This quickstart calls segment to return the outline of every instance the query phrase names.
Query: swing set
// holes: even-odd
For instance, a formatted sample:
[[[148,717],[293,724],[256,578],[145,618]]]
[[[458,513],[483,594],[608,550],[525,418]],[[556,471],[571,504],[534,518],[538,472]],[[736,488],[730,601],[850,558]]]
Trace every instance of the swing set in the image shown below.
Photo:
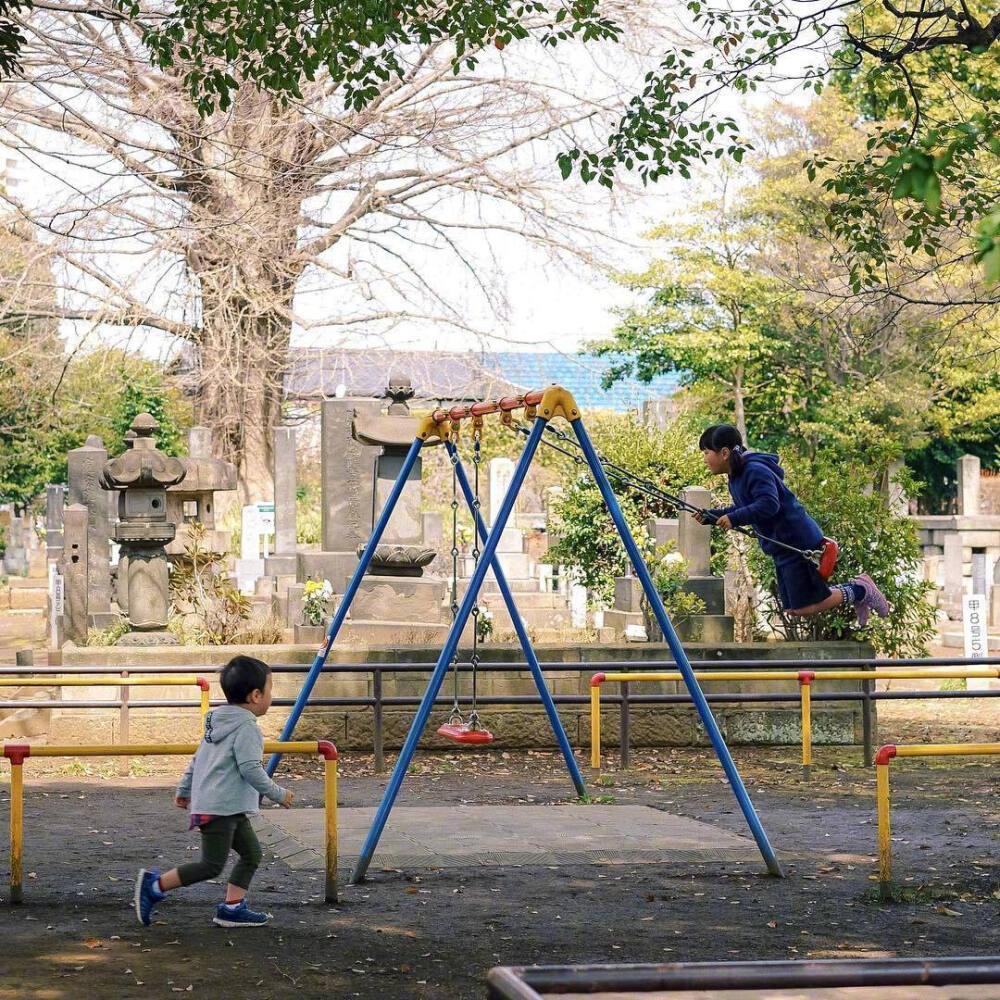
[[[460,744],[489,744],[494,735],[480,722],[476,705],[479,597],[488,570],[492,571],[576,792],[582,798],[588,792],[497,555],[498,545],[534,456],[547,431],[577,449],[574,453],[550,441],[545,443],[590,469],[659,625],[769,873],[780,878],[783,872],[669,617],[609,481],[609,474],[630,488],[640,488],[689,510],[691,506],[600,456],[593,445],[571,393],[554,384],[547,389],[435,411],[424,418],[330,624],[325,641],[316,656],[283,729],[281,741],[288,742],[305,707],[423,445],[434,437],[444,444],[453,468],[453,539],[452,624],[351,875],[353,884],[363,880],[449,669],[456,671],[456,693],[451,715],[437,733]],[[494,523],[488,527],[481,516],[479,497],[480,446],[485,417],[498,414],[504,424],[524,434],[526,441]],[[461,603],[457,593],[457,516],[461,492],[474,523],[474,569]],[[457,656],[460,639],[471,617],[473,624],[471,671],[473,688],[470,714],[461,716],[457,687]],[[470,421],[473,429],[474,490],[457,447],[463,422]],[[558,417],[568,421],[576,440],[550,425]],[[282,755],[274,752],[267,762],[267,773],[273,775]],[[515,421],[514,414],[523,410],[524,422]]]

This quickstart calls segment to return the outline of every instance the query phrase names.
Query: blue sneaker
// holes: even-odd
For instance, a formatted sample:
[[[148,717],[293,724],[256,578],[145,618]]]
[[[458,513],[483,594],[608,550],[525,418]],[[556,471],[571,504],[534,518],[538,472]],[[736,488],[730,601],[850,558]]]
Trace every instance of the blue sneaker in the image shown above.
[[[236,904],[218,904],[213,922],[219,926],[229,928],[256,926],[265,924],[271,918],[271,914],[250,910],[245,898]]]
[[[137,917],[140,923],[147,926],[151,925],[151,916],[156,904],[164,899],[167,894],[158,888],[157,883],[159,876],[159,871],[141,869],[138,874],[135,887],[134,904]]]

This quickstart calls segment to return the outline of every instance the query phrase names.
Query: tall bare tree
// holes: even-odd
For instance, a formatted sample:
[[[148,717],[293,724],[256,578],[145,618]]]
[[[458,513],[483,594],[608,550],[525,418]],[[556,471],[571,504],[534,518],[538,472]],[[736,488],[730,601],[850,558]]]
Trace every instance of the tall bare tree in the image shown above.
[[[458,338],[473,329],[468,301],[470,283],[483,308],[502,309],[502,287],[483,248],[491,240],[539,247],[553,254],[595,259],[604,240],[572,188],[553,176],[552,155],[543,140],[600,128],[615,111],[615,100],[579,93],[571,75],[553,63],[527,71],[494,51],[476,75],[454,74],[447,41],[406,52],[406,70],[360,112],[345,112],[338,85],[326,77],[304,85],[301,100],[284,102],[244,84],[228,109],[202,118],[184,86],[185,62],[164,69],[153,67],[140,41],[141,23],[125,21],[112,1],[41,3],[22,18],[24,80],[5,84],[0,102],[0,138],[58,180],[59,197],[43,201],[6,195],[11,205],[59,247],[62,316],[80,321],[158,331],[188,345],[200,420],[213,428],[221,455],[237,463],[244,498],[268,493],[270,429],[278,419],[292,329],[362,330],[373,336],[402,321],[446,325]],[[591,66],[588,89],[614,91],[617,82]],[[311,301],[323,301],[318,320]],[[156,0],[144,12],[156,16]]]

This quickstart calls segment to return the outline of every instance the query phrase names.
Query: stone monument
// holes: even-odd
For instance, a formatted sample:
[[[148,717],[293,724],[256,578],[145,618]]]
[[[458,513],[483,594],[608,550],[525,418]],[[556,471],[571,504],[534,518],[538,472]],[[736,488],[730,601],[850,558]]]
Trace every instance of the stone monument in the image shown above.
[[[296,540],[296,434],[295,427],[274,427],[273,439],[274,520],[275,526],[274,552],[265,560],[265,574],[286,584],[294,581],[297,569]]]
[[[167,488],[181,482],[185,477],[185,467],[179,459],[166,456],[157,450],[153,436],[159,425],[149,413],[141,413],[134,419],[131,429],[137,434],[132,448],[105,464],[100,477],[100,486],[107,491],[119,491],[118,504],[119,519],[114,536],[126,558],[126,578],[120,592],[127,602],[126,612],[133,630],[117,641],[119,645],[166,645],[179,643],[177,637],[166,631],[168,612],[168,559],[165,547],[175,538],[176,528],[167,517]]]
[[[109,544],[111,512],[109,495],[101,488],[100,477],[108,456],[102,440],[98,435],[89,435],[84,446],[68,452],[68,487],[67,502],[71,505],[83,504],[88,513],[87,548],[87,563],[88,583],[86,595],[86,614],[90,627],[105,629],[117,619],[111,608],[111,577]]]
[[[357,547],[368,539],[371,528],[370,514],[373,501],[373,468],[379,447],[366,445],[352,437],[352,425],[356,415],[378,415],[379,407],[377,400],[335,398],[323,400],[321,411],[321,486],[322,522],[320,551],[299,551],[297,555],[298,581],[329,579],[336,593],[343,593],[347,582],[357,565]],[[296,602],[289,593],[289,613]]]
[[[378,621],[388,620],[435,624],[443,621],[444,580],[424,576],[424,568],[435,558],[436,550],[426,545],[424,538],[424,519],[421,512],[422,488],[422,464],[419,456],[412,469],[352,606],[353,618]],[[374,470],[371,508],[364,539],[357,545],[356,556],[360,555],[399,475],[405,457],[417,434],[418,420],[409,414],[408,401],[415,394],[410,379],[392,374],[385,395],[391,402],[385,415],[359,412],[352,424],[352,436],[360,444],[379,448]]]
[[[62,557],[64,512],[66,501],[66,486],[62,484],[47,484],[46,489],[46,548],[47,558],[52,561],[57,561]]]
[[[217,529],[215,520],[216,506],[215,492],[237,490],[237,470],[234,464],[213,457],[210,427],[194,426],[188,432],[188,457],[179,460],[185,471],[183,479],[166,490],[167,520],[176,526],[176,536],[165,548],[169,557],[182,555],[188,540],[188,525],[197,522],[206,528],[202,546],[211,553],[224,554],[230,550],[232,533]]]

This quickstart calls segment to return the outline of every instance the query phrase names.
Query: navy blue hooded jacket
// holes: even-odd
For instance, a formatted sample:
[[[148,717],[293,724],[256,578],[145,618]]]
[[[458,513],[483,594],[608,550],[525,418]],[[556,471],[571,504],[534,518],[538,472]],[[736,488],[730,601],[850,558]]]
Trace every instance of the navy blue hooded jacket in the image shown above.
[[[759,534],[802,549],[816,549],[821,545],[823,532],[784,482],[784,472],[775,453],[742,452],[744,467],[738,475],[728,475],[728,487],[735,504],[729,507],[714,509],[710,512],[717,517],[727,514],[733,527],[750,526]],[[775,558],[792,557],[792,553],[763,539],[759,539],[762,550]]]

